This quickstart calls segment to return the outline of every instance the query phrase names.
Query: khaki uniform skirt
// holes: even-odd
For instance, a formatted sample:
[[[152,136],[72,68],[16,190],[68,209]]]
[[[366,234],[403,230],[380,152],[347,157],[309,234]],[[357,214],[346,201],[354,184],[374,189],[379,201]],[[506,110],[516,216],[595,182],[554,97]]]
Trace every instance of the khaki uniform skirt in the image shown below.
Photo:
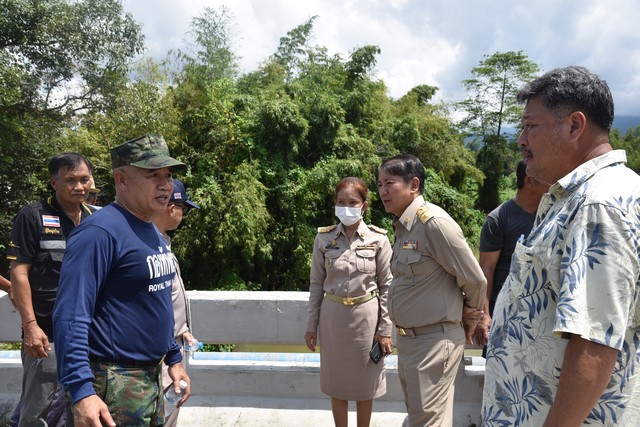
[[[364,401],[379,397],[386,393],[386,383],[384,371],[384,361],[374,364],[368,356],[372,345],[378,318],[378,299],[374,298],[361,304],[348,306],[324,298],[321,305],[319,325],[319,340],[321,360],[321,388],[322,392],[334,398],[343,400]]]

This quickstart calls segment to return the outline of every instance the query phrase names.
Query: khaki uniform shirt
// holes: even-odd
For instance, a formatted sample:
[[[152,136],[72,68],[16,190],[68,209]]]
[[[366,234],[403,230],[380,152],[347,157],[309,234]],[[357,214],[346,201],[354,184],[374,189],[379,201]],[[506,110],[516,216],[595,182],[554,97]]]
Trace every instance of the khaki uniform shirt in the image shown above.
[[[182,280],[178,261],[172,251],[171,255],[175,264],[176,269],[176,273],[172,282],[172,302],[174,314],[174,335],[177,341],[182,345],[183,345],[182,335],[190,330],[190,321],[188,301],[184,284]],[[165,234],[161,234],[169,247],[171,244],[171,238]]]
[[[461,323],[463,303],[470,307],[483,308],[486,289],[486,280],[476,258],[469,247],[458,224],[441,208],[425,201],[420,195],[407,208],[400,218],[394,220],[395,238],[391,268],[393,279],[389,293],[390,302],[389,307],[391,320],[395,325],[407,328],[426,326],[443,322]]]
[[[377,334],[383,336],[391,336],[392,326],[388,316],[387,301],[388,288],[391,282],[390,264],[391,256],[391,246],[386,235],[386,230],[365,224],[361,221],[350,243],[347,238],[342,224],[335,226],[319,228],[314,245],[310,279],[307,331],[316,332],[318,328],[320,308],[325,292],[342,297],[359,297],[378,289],[380,294],[381,318]]]

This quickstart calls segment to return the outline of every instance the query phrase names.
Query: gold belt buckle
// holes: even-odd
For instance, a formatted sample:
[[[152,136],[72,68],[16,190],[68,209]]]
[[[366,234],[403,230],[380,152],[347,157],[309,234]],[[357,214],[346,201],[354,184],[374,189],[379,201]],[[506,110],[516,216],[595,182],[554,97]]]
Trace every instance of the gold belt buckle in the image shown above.
[[[410,337],[412,338],[416,336],[414,328],[408,328],[396,327],[396,328],[398,335],[405,337]]]
[[[343,299],[343,304],[346,305],[354,305],[354,298],[350,297],[346,297],[344,298]]]

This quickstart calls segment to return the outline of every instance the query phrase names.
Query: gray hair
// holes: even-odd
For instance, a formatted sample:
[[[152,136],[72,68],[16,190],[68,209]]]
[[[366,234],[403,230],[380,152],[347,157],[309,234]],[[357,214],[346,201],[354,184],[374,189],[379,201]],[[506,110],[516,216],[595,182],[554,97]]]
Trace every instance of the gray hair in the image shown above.
[[[549,110],[554,112],[558,118],[574,111],[581,111],[592,122],[604,131],[609,132],[613,123],[614,113],[614,102],[609,88],[606,82],[586,68],[578,66],[570,66],[563,68],[558,68],[550,71],[526,85],[517,95],[517,101],[523,103],[534,97],[541,96],[544,107]]]

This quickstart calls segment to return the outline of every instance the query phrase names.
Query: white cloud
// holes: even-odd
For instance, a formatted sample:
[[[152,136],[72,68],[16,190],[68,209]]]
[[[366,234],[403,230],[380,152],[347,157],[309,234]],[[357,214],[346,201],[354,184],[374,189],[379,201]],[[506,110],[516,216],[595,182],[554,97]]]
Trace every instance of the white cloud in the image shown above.
[[[149,55],[162,59],[171,48],[181,48],[192,18],[201,14],[205,7],[226,6],[235,16],[236,54],[242,58],[240,64],[244,71],[252,71],[276,49],[282,36],[314,15],[318,15],[314,28],[313,43],[327,47],[331,54],[339,53],[344,57],[355,48],[369,44],[378,45],[382,51],[378,59],[377,76],[385,81],[392,97],[399,97],[417,84],[431,84],[440,87],[439,96],[451,102],[464,98],[461,82],[483,58],[496,52],[521,51],[545,70],[572,64],[587,66],[607,80],[611,87],[619,114],[640,116],[640,34],[637,30],[637,18],[640,14],[640,3],[635,0],[579,0],[522,2],[510,0],[495,0],[491,2],[434,0],[428,2],[417,0],[212,0],[124,0],[124,6],[143,26]]]

